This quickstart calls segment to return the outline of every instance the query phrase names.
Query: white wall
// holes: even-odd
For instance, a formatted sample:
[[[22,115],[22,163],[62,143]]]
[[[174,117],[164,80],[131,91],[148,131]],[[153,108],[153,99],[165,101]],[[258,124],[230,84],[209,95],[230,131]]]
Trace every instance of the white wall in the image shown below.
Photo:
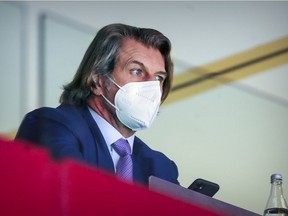
[[[159,116],[150,130],[140,132],[139,136],[152,147],[164,152],[178,164],[180,174],[179,179],[183,186],[187,186],[195,179],[199,177],[219,183],[221,188],[214,198],[216,198],[261,214],[265,205],[270,188],[269,181],[270,174],[274,172],[281,172],[284,176],[284,191],[287,198],[288,192],[288,159],[287,155],[288,145],[288,116],[287,93],[288,65],[286,64],[230,84],[221,86],[163,107]],[[179,74],[185,69],[204,65],[270,42],[288,36],[287,22],[288,18],[288,2],[217,2],[208,2],[17,2],[25,11],[25,36],[27,43],[24,86],[22,90],[26,99],[21,107],[21,112],[25,113],[39,106],[38,68],[39,64],[38,35],[38,16],[43,12],[61,17],[72,22],[76,22],[92,29],[98,29],[104,25],[114,22],[121,22],[139,26],[152,27],[161,31],[171,39],[173,46],[173,56],[176,60],[176,65],[183,70],[177,70],[175,74]],[[10,116],[15,113],[3,110]],[[0,129],[6,133],[4,124]],[[1,65],[1,76],[4,71]],[[54,95],[57,101],[59,95]],[[74,70],[66,73],[73,74]],[[0,3],[1,8],[5,3]]]
[[[21,21],[20,23],[22,13],[20,9],[16,7],[12,7],[9,5],[2,8],[0,4],[0,25],[1,29],[0,40],[0,61],[1,79],[0,83],[1,87],[0,95],[1,107],[0,117],[1,121],[0,125],[0,131],[3,132],[15,130],[15,125],[19,124],[19,120],[21,117],[21,113],[19,108],[22,104],[21,83],[23,65],[21,59]],[[13,15],[9,20],[9,24],[6,20],[12,13]],[[8,117],[8,113],[14,114],[9,116]],[[5,51],[10,50],[7,52]]]

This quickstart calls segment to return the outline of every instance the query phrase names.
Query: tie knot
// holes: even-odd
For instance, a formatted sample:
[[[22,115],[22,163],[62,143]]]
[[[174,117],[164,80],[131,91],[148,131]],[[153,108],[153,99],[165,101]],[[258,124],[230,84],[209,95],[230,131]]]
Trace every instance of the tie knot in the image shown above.
[[[118,154],[122,157],[126,155],[130,155],[131,153],[131,148],[129,144],[125,139],[122,138],[118,140],[112,144],[112,146]]]

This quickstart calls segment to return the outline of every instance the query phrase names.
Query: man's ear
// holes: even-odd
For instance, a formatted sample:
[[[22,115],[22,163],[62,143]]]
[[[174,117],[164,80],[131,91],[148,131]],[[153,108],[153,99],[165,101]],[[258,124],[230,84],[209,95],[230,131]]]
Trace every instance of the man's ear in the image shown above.
[[[92,78],[94,85],[91,86],[91,90],[94,94],[95,95],[99,96],[102,95],[105,81],[103,76],[99,76],[99,75],[94,74],[93,73]]]

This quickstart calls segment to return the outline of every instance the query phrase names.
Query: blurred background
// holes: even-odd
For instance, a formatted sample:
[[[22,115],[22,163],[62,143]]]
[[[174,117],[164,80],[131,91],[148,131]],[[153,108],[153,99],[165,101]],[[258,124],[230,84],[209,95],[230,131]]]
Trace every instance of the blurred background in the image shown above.
[[[106,24],[118,22],[143,27],[155,28],[163,33],[171,40],[173,48],[172,55],[175,66],[175,74],[172,92],[161,108],[159,115],[151,129],[139,132],[138,136],[153,148],[163,152],[177,163],[179,170],[179,180],[182,186],[187,187],[197,178],[201,178],[218,183],[221,187],[215,198],[252,211],[262,214],[270,191],[270,174],[277,172],[282,173],[284,178],[284,193],[287,200],[288,190],[288,33],[287,23],[288,19],[288,2],[284,1],[242,1],[183,1],[179,2],[167,1],[104,1],[68,1],[27,1],[9,2],[1,1],[0,6],[0,65],[1,69],[0,90],[1,111],[0,116],[0,134],[9,139],[13,138],[22,119],[27,112],[42,106],[57,107],[62,85],[71,80],[88,46],[98,30]]]

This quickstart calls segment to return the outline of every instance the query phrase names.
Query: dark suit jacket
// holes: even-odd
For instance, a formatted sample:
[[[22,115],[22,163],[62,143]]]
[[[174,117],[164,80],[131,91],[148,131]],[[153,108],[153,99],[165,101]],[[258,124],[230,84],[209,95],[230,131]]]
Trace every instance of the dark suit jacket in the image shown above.
[[[113,162],[105,141],[97,125],[87,107],[79,107],[63,104],[56,108],[51,108],[45,107],[34,110],[26,115],[20,126],[15,139],[27,141],[44,146],[50,150],[54,158],[60,159],[66,157],[71,157],[91,165],[96,166],[104,170],[114,173],[114,169]],[[153,150],[137,137],[135,137],[132,156],[133,160],[133,171],[134,181],[143,184],[148,184],[148,178],[152,175],[174,183],[178,184],[178,169],[174,162],[169,159],[162,153]]]

